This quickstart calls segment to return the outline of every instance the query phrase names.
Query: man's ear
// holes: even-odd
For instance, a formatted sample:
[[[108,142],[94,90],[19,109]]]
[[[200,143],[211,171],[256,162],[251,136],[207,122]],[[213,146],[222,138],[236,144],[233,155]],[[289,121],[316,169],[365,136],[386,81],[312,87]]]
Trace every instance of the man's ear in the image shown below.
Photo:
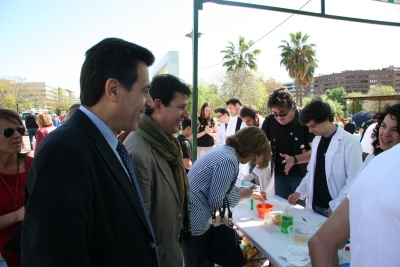
[[[162,104],[161,100],[159,99],[155,99],[153,102],[154,108],[154,112],[159,113],[161,112]]]
[[[113,102],[117,102],[119,90],[121,89],[121,86],[117,79],[112,78],[108,78],[105,85],[105,94],[107,98]]]
[[[259,114],[255,114],[255,120],[257,121],[259,117]]]

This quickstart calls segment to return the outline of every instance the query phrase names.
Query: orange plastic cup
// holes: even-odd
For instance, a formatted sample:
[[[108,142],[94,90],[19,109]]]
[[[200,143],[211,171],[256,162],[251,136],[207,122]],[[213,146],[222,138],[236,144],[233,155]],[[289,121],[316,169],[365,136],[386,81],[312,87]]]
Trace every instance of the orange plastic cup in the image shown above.
[[[264,214],[266,213],[270,213],[273,210],[274,206],[270,204],[266,203],[267,204],[262,205],[264,204],[258,204],[256,205],[258,212],[259,217],[264,218]]]

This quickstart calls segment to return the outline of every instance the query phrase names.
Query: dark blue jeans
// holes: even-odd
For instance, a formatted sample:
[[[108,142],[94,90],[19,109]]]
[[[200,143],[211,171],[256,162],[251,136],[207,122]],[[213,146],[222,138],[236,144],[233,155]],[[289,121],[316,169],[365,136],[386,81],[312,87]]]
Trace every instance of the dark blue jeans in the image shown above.
[[[27,128],[29,136],[31,150],[33,150],[34,149],[32,145],[33,137],[35,136],[38,129],[39,128]]]
[[[319,213],[319,214],[328,218],[329,217],[327,213],[327,209],[325,208],[320,207],[315,205],[312,205],[313,210],[317,213]]]
[[[189,242],[184,240],[183,239],[182,250],[184,261],[184,267],[214,267],[214,263],[210,262],[207,257],[207,247],[208,239],[211,229],[210,227],[204,234],[197,236],[191,236]]]
[[[275,175],[275,194],[285,199],[288,199],[289,195],[293,194],[297,188],[300,184],[303,178],[302,176],[298,176],[294,177],[294,176],[290,177],[285,175],[283,176],[279,175]],[[295,203],[304,207],[305,205],[305,199],[303,200],[299,200]]]

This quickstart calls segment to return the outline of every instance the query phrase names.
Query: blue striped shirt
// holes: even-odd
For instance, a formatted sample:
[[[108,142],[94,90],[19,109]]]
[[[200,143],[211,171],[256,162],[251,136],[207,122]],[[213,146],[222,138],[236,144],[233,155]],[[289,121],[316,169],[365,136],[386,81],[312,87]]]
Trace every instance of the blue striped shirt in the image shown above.
[[[235,183],[238,176],[239,168],[238,155],[232,147],[225,145],[214,148],[208,152],[194,163],[188,174],[190,200],[189,205],[191,224],[191,229],[194,234],[202,231],[211,217],[214,209],[222,207],[224,197],[227,196],[231,207],[236,206],[240,199],[240,192],[234,187],[230,193],[226,194],[233,183]]]

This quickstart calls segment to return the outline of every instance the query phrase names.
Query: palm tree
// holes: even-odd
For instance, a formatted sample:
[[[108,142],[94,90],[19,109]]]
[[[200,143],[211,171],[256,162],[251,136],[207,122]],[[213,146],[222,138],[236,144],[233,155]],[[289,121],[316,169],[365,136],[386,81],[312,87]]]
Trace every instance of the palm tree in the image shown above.
[[[309,82],[313,80],[315,70],[318,66],[316,56],[315,44],[308,44],[307,41],[309,37],[306,33],[303,37],[301,32],[297,32],[294,34],[290,32],[290,43],[284,39],[280,43],[284,43],[277,48],[281,49],[281,58],[280,66],[284,65],[289,74],[290,77],[295,80],[296,86],[296,102],[298,102],[298,89],[301,88],[300,93],[300,106],[302,106],[302,102],[303,88],[308,86]]]
[[[223,66],[227,67],[227,72],[233,71],[239,68],[241,68],[253,70],[257,70],[256,56],[261,53],[261,50],[257,49],[250,51],[251,47],[254,45],[254,41],[250,40],[247,44],[245,41],[244,37],[240,36],[237,48],[232,42],[228,42],[229,45],[223,50],[220,52],[225,54],[223,58]]]

